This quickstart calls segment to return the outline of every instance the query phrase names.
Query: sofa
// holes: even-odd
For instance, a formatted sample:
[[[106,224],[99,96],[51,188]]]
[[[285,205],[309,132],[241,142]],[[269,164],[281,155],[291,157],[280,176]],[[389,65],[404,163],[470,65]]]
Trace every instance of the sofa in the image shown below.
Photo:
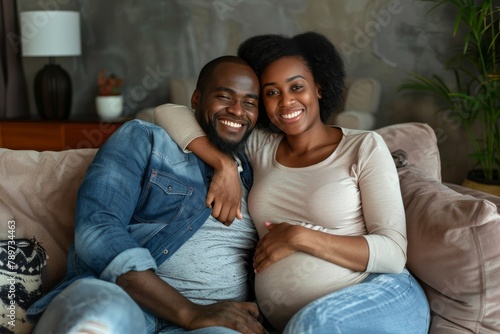
[[[407,267],[420,281],[427,295],[432,311],[430,334],[466,333],[500,333],[500,198],[460,186],[441,182],[440,158],[435,133],[429,125],[421,123],[404,123],[387,126],[376,130],[384,139],[393,155],[400,179],[402,197],[405,205],[408,242]],[[73,237],[73,220],[77,190],[88,166],[96,153],[96,149],[76,149],[57,152],[20,151],[0,149],[0,237],[3,241],[0,254],[1,294],[3,306],[0,312],[0,333],[30,333],[31,325],[24,320],[24,310],[32,302],[56,285],[65,273],[67,252]],[[14,250],[12,267],[4,265]],[[17,246],[9,249],[6,245]]]

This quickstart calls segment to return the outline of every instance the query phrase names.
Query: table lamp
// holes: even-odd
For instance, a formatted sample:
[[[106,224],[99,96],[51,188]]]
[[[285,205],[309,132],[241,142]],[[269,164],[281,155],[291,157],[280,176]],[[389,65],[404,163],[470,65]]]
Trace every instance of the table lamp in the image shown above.
[[[34,96],[39,115],[43,119],[68,119],[71,110],[72,86],[69,74],[60,66],[55,63],[55,56],[77,56],[81,54],[80,22],[79,12],[69,11],[28,11],[20,13],[22,45],[22,56],[49,57],[49,64],[45,65],[36,75],[34,81]]]

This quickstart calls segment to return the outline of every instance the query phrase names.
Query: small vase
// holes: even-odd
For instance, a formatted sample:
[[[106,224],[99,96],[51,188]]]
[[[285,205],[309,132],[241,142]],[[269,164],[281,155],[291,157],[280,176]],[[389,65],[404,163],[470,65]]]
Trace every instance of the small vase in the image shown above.
[[[116,118],[122,115],[123,109],[123,96],[119,95],[113,96],[96,96],[96,109],[98,116],[102,119],[109,119]]]

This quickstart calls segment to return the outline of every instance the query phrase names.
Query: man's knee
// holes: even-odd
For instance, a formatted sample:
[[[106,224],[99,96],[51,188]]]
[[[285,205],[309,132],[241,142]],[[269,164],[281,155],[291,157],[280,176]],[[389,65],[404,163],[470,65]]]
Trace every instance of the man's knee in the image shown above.
[[[95,334],[118,333],[136,333],[143,332],[145,328],[144,314],[141,309],[124,290],[115,284],[97,279],[82,279],[69,286],[58,295],[52,302],[42,316],[36,327],[36,333],[60,332],[69,333]]]

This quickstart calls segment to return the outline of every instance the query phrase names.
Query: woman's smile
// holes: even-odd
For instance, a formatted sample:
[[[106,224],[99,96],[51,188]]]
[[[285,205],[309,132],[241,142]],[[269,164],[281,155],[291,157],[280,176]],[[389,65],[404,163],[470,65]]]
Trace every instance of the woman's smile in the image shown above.
[[[283,118],[287,120],[296,120],[303,114],[304,110],[305,109],[300,109],[298,110],[290,110],[286,112],[283,112],[279,115]]]

